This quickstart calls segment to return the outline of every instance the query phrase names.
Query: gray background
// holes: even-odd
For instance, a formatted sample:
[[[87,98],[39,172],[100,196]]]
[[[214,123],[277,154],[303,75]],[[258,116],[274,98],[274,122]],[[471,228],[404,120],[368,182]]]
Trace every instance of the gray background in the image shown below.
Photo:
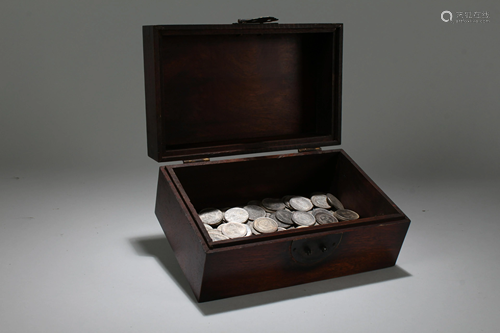
[[[500,227],[498,219],[500,145],[499,42],[500,4],[494,1],[378,1],[79,1],[26,1],[3,1],[0,5],[0,322],[2,332],[52,332],[195,331],[212,332],[257,331],[296,332],[312,331],[379,332],[498,332],[500,291],[497,284],[500,269],[498,262]],[[344,23],[343,138],[342,146],[413,221],[396,266],[388,269],[203,304],[195,301],[153,214],[158,164],[147,157],[141,25],[159,24],[233,23],[236,19],[273,15],[283,23]],[[441,22],[441,11],[489,11],[491,23],[484,24]]]

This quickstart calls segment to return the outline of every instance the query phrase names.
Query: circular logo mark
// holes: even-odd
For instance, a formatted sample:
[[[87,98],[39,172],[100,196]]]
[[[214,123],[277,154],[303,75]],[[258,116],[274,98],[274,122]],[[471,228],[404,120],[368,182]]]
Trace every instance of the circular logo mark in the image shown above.
[[[453,16],[451,12],[446,10],[441,13],[441,18],[443,22],[452,22]],[[450,18],[445,18],[448,16]]]

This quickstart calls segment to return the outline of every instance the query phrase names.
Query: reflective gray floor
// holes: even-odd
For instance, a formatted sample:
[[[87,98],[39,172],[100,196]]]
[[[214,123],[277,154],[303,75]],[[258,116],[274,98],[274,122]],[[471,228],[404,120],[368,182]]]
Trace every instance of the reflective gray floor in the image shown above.
[[[98,170],[73,170],[51,174],[32,171],[4,173],[1,178],[0,264],[2,268],[0,279],[0,315],[3,332],[43,331],[62,332],[158,331],[167,328],[173,332],[190,331],[219,332],[237,330],[251,332],[277,327],[278,331],[299,332],[311,329],[315,331],[336,329],[347,331],[468,332],[475,331],[494,332],[500,323],[497,311],[500,295],[497,282],[500,271],[498,261],[500,228],[496,204],[499,199],[498,182],[469,180],[425,183],[417,181],[393,182],[381,180],[377,182],[413,221],[396,266],[392,268],[277,290],[201,304],[197,304],[153,213],[156,183],[156,165],[148,164],[131,174]]]

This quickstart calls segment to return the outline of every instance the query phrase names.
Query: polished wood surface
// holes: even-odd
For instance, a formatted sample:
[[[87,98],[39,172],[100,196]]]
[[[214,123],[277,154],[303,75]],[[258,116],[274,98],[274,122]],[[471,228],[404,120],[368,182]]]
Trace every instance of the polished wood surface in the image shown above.
[[[201,302],[262,291],[389,267],[395,264],[410,222],[404,214],[343,150],[322,151],[315,150],[293,154],[199,162],[160,167],[155,213],[197,300]],[[220,25],[148,26],[143,28],[147,123],[149,156],[158,161],[182,160],[289,149],[308,148],[340,144],[341,117],[342,41],[342,24],[236,24]],[[347,208],[358,212],[361,219],[216,242],[212,241],[198,215],[201,209],[209,207],[219,208],[245,205],[249,200],[296,195],[310,196],[311,192],[330,192],[339,198]]]
[[[143,28],[148,139],[148,151],[150,156],[158,161],[177,160],[275,150],[340,144],[340,111],[342,51],[342,24],[294,25],[259,25],[173,26],[147,26]]]
[[[335,150],[196,163],[161,167],[156,213],[167,236],[179,260],[198,300],[205,301],[278,288],[382,268],[394,265],[410,223],[409,219],[398,208],[350,158],[343,150]],[[280,197],[286,194],[308,195],[314,191],[322,191],[334,193],[346,206],[360,213],[360,219],[315,227],[305,228],[212,243],[196,212],[207,207],[222,207],[244,205],[249,200],[267,197]],[[333,249],[325,252],[326,256],[309,264],[297,261],[291,253],[294,242],[306,240],[318,245],[325,244],[336,234],[340,239]]]

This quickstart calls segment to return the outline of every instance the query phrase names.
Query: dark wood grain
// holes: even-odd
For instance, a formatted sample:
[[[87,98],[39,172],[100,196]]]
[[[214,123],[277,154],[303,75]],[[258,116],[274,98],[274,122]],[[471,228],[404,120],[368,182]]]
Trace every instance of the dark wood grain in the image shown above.
[[[148,26],[143,28],[149,156],[158,161],[185,159],[285,149],[334,145],[340,143],[342,25],[336,24],[317,25],[262,25],[258,27],[242,27],[235,25],[209,26]]]
[[[196,225],[192,220],[188,211],[178,193],[177,189],[164,169],[160,169],[158,182],[158,186],[155,211],[156,215],[165,234],[175,254],[176,258],[190,285],[196,297],[200,297],[201,284],[204,273],[206,254],[208,248]]]
[[[279,288],[388,267],[395,264],[411,221],[343,150],[315,151],[301,153],[203,162],[160,167],[155,213],[197,300],[201,302]],[[188,25],[148,26],[143,28],[148,146],[148,155],[158,161],[178,160],[340,144],[341,120],[342,24],[274,24],[236,25]],[[217,242],[211,240],[197,212],[206,207],[227,207],[245,205],[249,200],[293,194],[307,196],[317,191],[334,193],[346,207],[359,213],[361,219]],[[307,254],[310,246],[316,251],[311,258]]]
[[[183,268],[190,283],[196,287],[195,293],[200,301],[204,301],[256,292],[357,273],[391,266],[395,263],[410,223],[409,219],[398,208],[343,150],[334,150],[227,160],[167,166],[161,168],[157,209],[157,214],[169,239],[176,244],[171,247],[183,254]],[[313,191],[332,192],[344,201],[346,206],[360,212],[361,218],[357,220],[219,242],[211,241],[197,214],[200,209],[211,206],[217,207],[243,205],[249,200],[291,194],[309,195]],[[342,240],[331,256],[313,265],[298,264],[290,255],[292,242],[307,239],[322,239],[334,234],[342,234]]]
[[[341,242],[332,254],[323,261],[312,265],[299,264],[293,260],[290,250],[293,239],[285,239],[278,242],[270,242],[252,246],[244,246],[210,252],[207,257],[206,266],[199,302],[263,291],[353,274],[394,266],[398,256],[409,225],[409,220],[402,220],[395,223],[362,228],[343,233]],[[328,235],[324,233],[320,238]]]

